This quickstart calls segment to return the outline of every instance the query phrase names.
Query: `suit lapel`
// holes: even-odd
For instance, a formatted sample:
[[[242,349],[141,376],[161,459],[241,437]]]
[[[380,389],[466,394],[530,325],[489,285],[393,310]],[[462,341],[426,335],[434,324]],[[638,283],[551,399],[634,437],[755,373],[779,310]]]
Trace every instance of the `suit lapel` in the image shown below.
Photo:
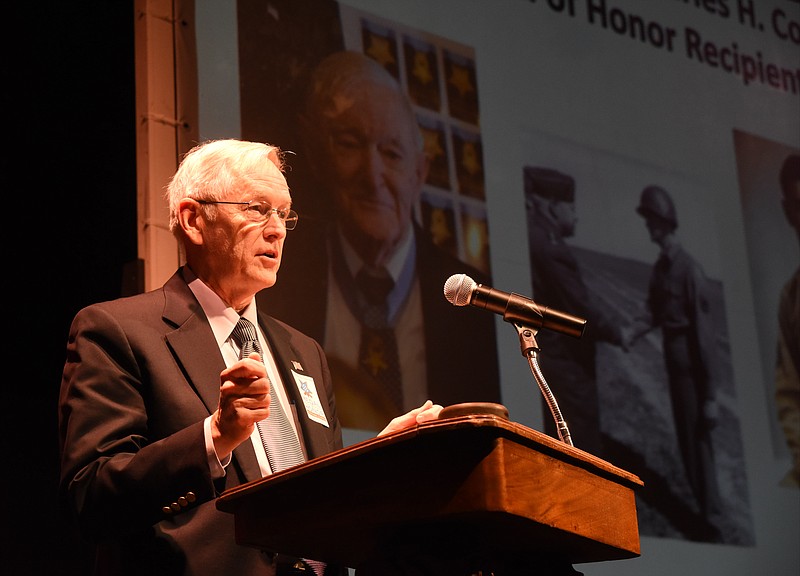
[[[172,350],[176,360],[186,373],[188,381],[207,408],[210,414],[218,407],[220,382],[219,374],[226,367],[213,333],[204,313],[179,271],[165,285],[165,307],[163,316],[166,321],[177,326],[175,330],[166,334],[166,340]],[[262,476],[252,444],[246,441],[234,450],[234,456],[246,480],[255,480]]]
[[[292,373],[294,361],[300,368],[295,369],[298,373],[310,376],[315,379],[315,385],[319,399],[325,409],[327,418],[331,418],[327,410],[327,394],[321,379],[323,375],[311,374],[306,371],[306,367],[310,365],[302,355],[291,343],[291,334],[280,324],[268,315],[259,313],[259,320],[269,342],[288,397],[292,403],[295,420],[299,430],[301,442],[309,459],[329,452],[327,428],[313,421],[309,417]]]
[[[167,340],[177,360],[187,374],[189,382],[194,388],[198,395],[211,413],[216,409],[218,403],[220,382],[219,375],[225,366],[213,334],[204,316],[191,316],[176,330],[166,335]],[[217,353],[212,353],[216,349]]]

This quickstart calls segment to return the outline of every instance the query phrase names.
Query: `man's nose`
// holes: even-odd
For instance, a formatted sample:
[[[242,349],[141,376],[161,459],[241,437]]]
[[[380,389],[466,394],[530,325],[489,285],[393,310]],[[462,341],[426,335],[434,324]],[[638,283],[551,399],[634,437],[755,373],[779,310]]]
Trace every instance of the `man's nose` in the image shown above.
[[[263,225],[263,232],[265,236],[273,236],[284,237],[287,232],[285,224],[274,211],[269,213]]]
[[[374,183],[380,182],[383,178],[385,167],[384,159],[380,151],[377,146],[373,145],[367,147],[365,155],[365,160],[364,175]]]

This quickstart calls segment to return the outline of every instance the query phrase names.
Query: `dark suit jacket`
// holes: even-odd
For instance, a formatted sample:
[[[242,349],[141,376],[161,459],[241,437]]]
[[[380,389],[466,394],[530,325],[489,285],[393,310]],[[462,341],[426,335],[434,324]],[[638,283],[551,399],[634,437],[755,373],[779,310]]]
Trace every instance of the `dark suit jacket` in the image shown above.
[[[420,282],[427,368],[428,397],[435,402],[444,405],[466,402],[501,402],[495,324],[495,315],[470,306],[456,307],[444,298],[444,283],[452,274],[465,273],[479,283],[488,283],[486,276],[474,268],[451,256],[432,243],[421,230],[416,229],[416,274]],[[330,265],[327,248],[327,232],[318,224],[308,223],[306,227],[290,232],[283,251],[289,256],[283,262],[275,285],[257,295],[260,308],[298,328],[323,344],[328,302],[328,271]],[[335,382],[340,410],[344,410],[343,399]]]
[[[70,331],[60,399],[59,427],[62,452],[60,495],[65,509],[74,515],[80,530],[97,544],[98,574],[247,575],[272,574],[271,562],[263,552],[235,544],[232,515],[216,510],[215,499],[223,490],[261,477],[251,442],[245,442],[235,450],[225,477],[212,482],[205,450],[202,421],[217,407],[221,372],[226,366],[202,309],[178,271],[162,288],[145,294],[89,306],[76,315]],[[270,344],[283,380],[291,382],[292,360],[301,364],[304,373],[314,378],[330,427],[309,420],[295,386],[286,386],[309,459],[343,447],[328,366],[321,347],[315,341],[283,323],[260,312],[259,321]],[[162,509],[178,502],[178,512],[165,513]]]

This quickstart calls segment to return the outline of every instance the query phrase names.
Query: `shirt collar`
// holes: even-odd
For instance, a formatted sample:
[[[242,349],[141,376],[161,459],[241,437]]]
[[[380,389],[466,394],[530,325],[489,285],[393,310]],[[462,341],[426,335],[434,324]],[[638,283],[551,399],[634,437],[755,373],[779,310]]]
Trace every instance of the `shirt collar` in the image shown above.
[[[258,326],[256,301],[254,297],[250,303],[243,311],[241,315],[223,301],[213,290],[194,274],[188,266],[184,266],[183,275],[190,289],[198,301],[208,320],[217,342],[220,347],[227,341],[240,317],[244,317],[254,324]]]
[[[405,238],[392,255],[386,266],[387,270],[397,285],[405,265],[415,245],[415,237],[412,224],[409,224],[409,230]],[[364,263],[342,233],[337,229],[344,259],[351,276],[354,277],[364,265]]]

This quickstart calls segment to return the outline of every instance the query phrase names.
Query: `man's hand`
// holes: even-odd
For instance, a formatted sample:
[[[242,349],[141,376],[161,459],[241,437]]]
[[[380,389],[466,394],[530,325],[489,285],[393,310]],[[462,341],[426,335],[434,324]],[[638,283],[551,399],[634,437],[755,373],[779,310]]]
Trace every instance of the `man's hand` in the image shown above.
[[[423,405],[391,420],[390,422],[377,436],[381,436],[409,428],[415,425],[438,418],[439,414],[443,408],[441,405],[433,404],[431,400],[427,400]]]
[[[250,357],[239,361],[220,373],[220,394],[218,407],[211,418],[211,431],[215,449],[220,460],[226,458],[234,448],[250,437],[256,423],[269,415],[269,407],[271,400],[269,393],[270,385],[264,364],[257,353],[252,353]]]

